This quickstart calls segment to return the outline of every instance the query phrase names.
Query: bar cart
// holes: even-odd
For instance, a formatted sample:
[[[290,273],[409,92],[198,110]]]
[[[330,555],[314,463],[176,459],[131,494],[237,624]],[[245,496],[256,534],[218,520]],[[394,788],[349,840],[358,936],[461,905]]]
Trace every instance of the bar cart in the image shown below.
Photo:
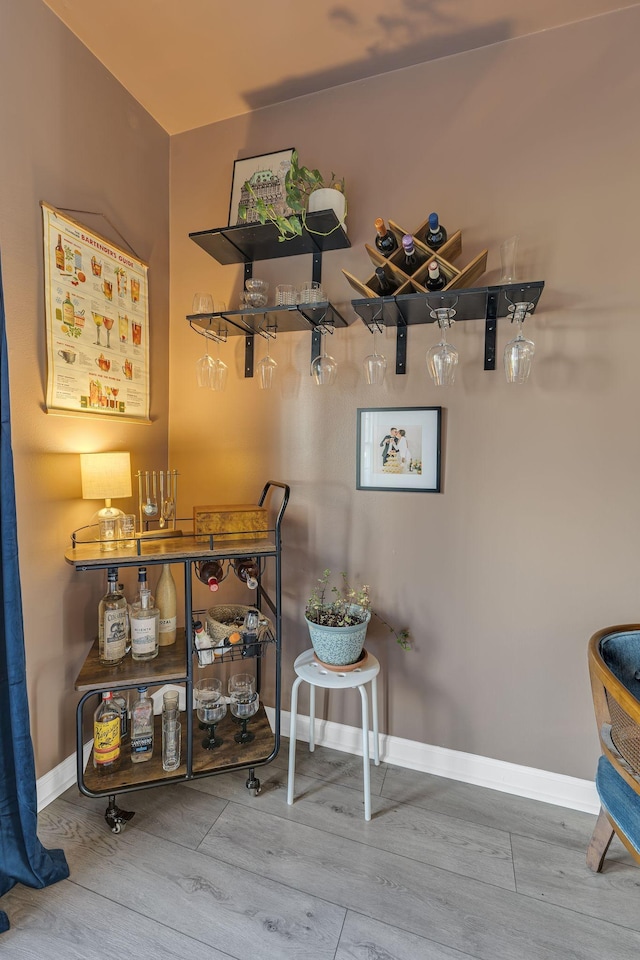
[[[137,662],[128,657],[116,667],[103,665],[98,658],[98,641],[96,637],[76,680],[74,688],[82,694],[76,709],[77,773],[79,790],[88,797],[108,797],[105,819],[112,832],[119,833],[133,814],[116,806],[116,794],[242,769],[248,770],[247,788],[254,796],[261,791],[255,768],[274,760],[280,747],[281,656],[281,525],[291,491],[285,483],[267,481],[257,503],[268,513],[267,529],[209,533],[163,531],[156,537],[151,530],[129,542],[121,540],[114,551],[102,552],[100,542],[79,543],[74,536],[64,558],[79,572],[104,570],[110,567],[149,567],[169,563],[184,568],[184,629],[178,628],[176,643],[160,648],[156,659]],[[212,559],[229,562],[244,557],[255,558],[260,569],[254,607],[273,616],[273,629],[250,645],[226,646],[216,651],[213,668],[241,659],[241,668],[254,670],[258,696],[265,669],[273,670],[275,696],[273,730],[261,701],[257,713],[251,719],[251,738],[237,736],[237,720],[229,714],[218,724],[217,735],[224,742],[215,749],[206,749],[207,737],[203,741],[193,700],[194,667],[198,662],[192,622],[206,613],[192,609],[192,580],[195,564]],[[86,716],[95,709],[103,691],[131,691],[140,686],[161,687],[167,683],[184,687],[186,710],[182,718],[181,765],[173,772],[164,771],[158,748],[151,759],[143,763],[131,763],[125,755],[118,770],[100,775],[94,770],[92,754],[84,768],[83,747]],[[161,717],[154,716],[154,744],[161,743]]]

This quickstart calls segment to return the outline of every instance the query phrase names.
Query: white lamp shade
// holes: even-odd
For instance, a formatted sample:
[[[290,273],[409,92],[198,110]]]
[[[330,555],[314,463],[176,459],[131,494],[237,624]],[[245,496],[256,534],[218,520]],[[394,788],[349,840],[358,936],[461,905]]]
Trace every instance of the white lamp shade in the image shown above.
[[[103,499],[108,500],[132,497],[130,452],[111,452],[106,453],[80,454],[81,465],[82,493],[83,499]]]

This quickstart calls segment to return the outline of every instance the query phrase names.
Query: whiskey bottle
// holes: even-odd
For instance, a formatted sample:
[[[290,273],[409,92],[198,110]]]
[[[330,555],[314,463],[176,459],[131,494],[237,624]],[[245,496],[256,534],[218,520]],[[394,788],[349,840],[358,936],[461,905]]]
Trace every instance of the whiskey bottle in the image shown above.
[[[135,763],[143,762],[151,759],[153,754],[154,732],[154,724],[153,701],[148,695],[146,686],[138,686],[139,697],[133,704],[131,715],[131,760]]]
[[[250,590],[255,590],[258,586],[258,580],[260,571],[258,561],[254,558],[238,558],[233,561],[234,572],[239,579],[244,582]]]
[[[104,691],[102,695],[102,700],[94,714],[94,734],[93,765],[98,775],[105,776],[117,770],[120,765],[121,755],[120,718],[119,712],[114,708],[113,697],[111,691]]]
[[[195,567],[196,573],[199,579],[208,586],[212,592],[217,592],[220,583],[224,577],[224,573],[222,564],[219,559],[196,562]]]
[[[110,567],[107,574],[108,586],[106,595],[101,599],[98,609],[98,625],[99,659],[101,663],[112,666],[120,664],[124,658],[126,653],[127,632],[126,628],[127,606],[126,600],[117,588],[118,570],[114,567]]]
[[[68,291],[66,297],[63,303],[63,323],[71,327],[75,327],[75,309],[69,293]]]
[[[56,267],[59,271],[64,272],[65,270],[65,257],[64,252],[61,241],[61,234],[58,234],[58,240],[57,244],[55,248],[55,257]]]
[[[447,278],[442,272],[437,261],[435,259],[429,263],[428,270],[428,274],[425,280],[425,286],[430,291],[437,291],[442,289],[447,283]]]
[[[398,245],[396,237],[391,231],[387,229],[385,222],[382,218],[377,218],[374,224],[376,229],[375,246],[383,255],[387,257],[397,249]]]
[[[133,603],[130,614],[131,636],[131,650],[132,658],[137,661],[154,659],[158,654],[159,614],[157,607],[151,605],[151,595],[148,589],[140,591],[140,601]]]
[[[429,215],[429,226],[425,236],[425,242],[434,251],[440,248],[447,241],[447,232],[443,226],[439,223],[439,218],[437,213],[434,212]]]
[[[156,605],[159,611],[159,646],[167,646],[175,643],[177,631],[177,608],[176,585],[171,572],[170,564],[163,564],[162,571],[156,587]]]

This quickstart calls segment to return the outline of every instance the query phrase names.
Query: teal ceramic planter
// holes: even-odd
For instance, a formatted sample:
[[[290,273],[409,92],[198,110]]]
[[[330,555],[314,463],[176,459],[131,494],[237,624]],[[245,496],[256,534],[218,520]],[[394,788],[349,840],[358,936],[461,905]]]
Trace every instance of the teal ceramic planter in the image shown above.
[[[342,627],[330,627],[311,622],[305,617],[314,651],[319,660],[335,666],[346,666],[354,663],[359,659],[364,646],[368,624],[372,613],[367,609],[364,622]],[[362,609],[357,607],[353,609]]]

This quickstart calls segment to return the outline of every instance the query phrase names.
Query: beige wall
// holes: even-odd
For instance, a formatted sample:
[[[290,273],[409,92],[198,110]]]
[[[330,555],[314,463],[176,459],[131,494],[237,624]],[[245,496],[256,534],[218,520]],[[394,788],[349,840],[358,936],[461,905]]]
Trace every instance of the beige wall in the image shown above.
[[[390,734],[585,778],[593,776],[597,747],[586,666],[586,640],[598,627],[638,619],[637,480],[639,469],[637,356],[640,349],[635,261],[640,141],[637,117],[638,68],[636,49],[640,12],[637,8],[314,95],[174,137],[171,142],[171,322],[170,447],[172,460],[183,472],[186,503],[253,500],[269,476],[291,483],[293,497],[285,522],[284,707],[288,707],[292,660],[309,645],[302,622],[303,599],[325,566],[370,583],[379,609],[397,624],[410,624],[416,650],[405,656],[377,631],[368,644],[385,662],[384,727]],[[220,351],[233,370],[224,396],[197,389],[194,364],[205,344],[184,322],[194,290],[209,290],[235,305],[242,280],[237,268],[219,266],[188,239],[187,232],[226,224],[233,160],[290,146],[298,147],[303,161],[347,177],[351,251],[326,255],[324,282],[333,300],[350,299],[341,266],[362,277],[370,271],[363,244],[372,239],[374,217],[382,214],[411,230],[434,208],[450,230],[462,228],[466,259],[489,247],[488,283],[498,279],[498,246],[509,234],[521,234],[521,277],[547,281],[539,314],[526,326],[538,349],[532,381],[522,389],[506,385],[502,374],[482,370],[483,323],[458,324],[450,337],[462,353],[459,381],[451,391],[438,391],[428,379],[423,355],[437,335],[432,325],[410,330],[408,373],[379,389],[364,386],[360,363],[371,348],[371,336],[359,321],[330,340],[330,351],[340,363],[339,383],[332,389],[317,388],[308,378],[309,337],[301,334],[280,336],[271,352],[279,364],[277,389],[265,395],[242,377],[242,342],[236,338]],[[444,408],[444,491],[439,495],[355,491],[356,407],[440,405]],[[276,283],[310,276],[310,263],[299,259],[262,264],[254,272]],[[330,718],[357,724],[356,705],[335,698],[328,709]],[[499,353],[512,331],[499,324]],[[389,334],[383,350],[393,362],[394,342]]]
[[[24,0],[0,5],[0,131],[0,233],[8,341],[19,543],[30,710],[38,776],[44,774],[75,751],[73,683],[95,629],[96,604],[104,589],[103,577],[74,573],[62,558],[73,529],[87,522],[99,504],[81,501],[78,451],[131,450],[133,469],[165,464],[167,439],[168,323],[168,218],[169,144],[167,135],[39,0]],[[151,406],[152,426],[46,415],[43,409],[46,384],[41,199],[56,206],[101,212],[110,219],[150,268]],[[77,217],[118,244],[122,242],[102,217]]]

